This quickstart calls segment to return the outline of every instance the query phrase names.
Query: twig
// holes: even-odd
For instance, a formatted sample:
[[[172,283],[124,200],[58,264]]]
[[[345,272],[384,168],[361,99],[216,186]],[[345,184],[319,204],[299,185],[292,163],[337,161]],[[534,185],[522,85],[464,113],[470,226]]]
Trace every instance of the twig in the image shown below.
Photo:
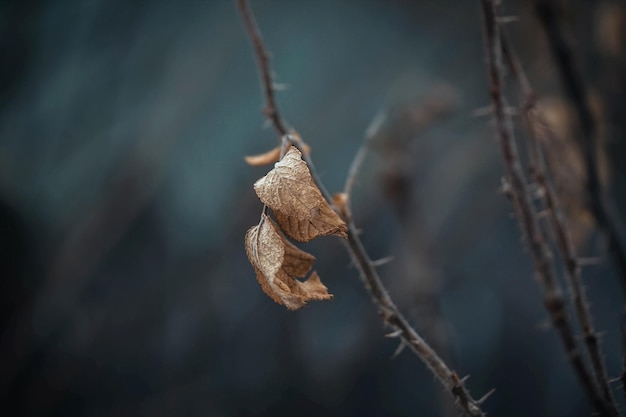
[[[597,129],[595,121],[587,100],[584,82],[576,67],[572,48],[566,40],[562,32],[557,14],[555,2],[551,0],[535,0],[536,12],[545,32],[566,93],[572,102],[577,113],[582,135],[581,148],[585,164],[588,194],[591,211],[596,221],[598,228],[608,241],[608,249],[617,268],[623,282],[623,288],[626,294],[626,249],[621,239],[619,222],[618,218],[614,215],[612,205],[607,198],[600,180],[598,166]]]
[[[545,241],[536,211],[529,197],[527,183],[518,155],[510,116],[505,112],[506,101],[503,95],[503,70],[500,31],[498,26],[495,0],[481,0],[484,24],[485,46],[491,97],[497,136],[501,147],[509,193],[519,225],[526,240],[533,260],[536,276],[544,295],[544,304],[560,337],[568,358],[583,388],[597,410],[601,415],[614,417],[618,415],[604,399],[594,383],[579,351],[562,295],[554,274],[550,249]]]
[[[249,8],[246,0],[237,0],[237,4],[245,25],[247,31],[254,48],[258,69],[260,73],[261,83],[266,102],[263,112],[274,128],[281,137],[289,132],[280,115],[276,102],[270,64],[270,58],[255,20],[254,16]]]
[[[367,130],[365,140],[357,152],[350,166],[346,180],[343,193],[344,193],[348,204],[351,200],[351,194],[361,167],[369,150],[370,144],[372,140],[376,135],[385,121],[386,117],[385,112],[381,111],[375,116]]]
[[[586,348],[591,359],[592,367],[596,381],[601,390],[605,400],[611,403],[613,408],[617,411],[617,406],[610,390],[606,368],[600,349],[598,336],[594,329],[589,306],[581,276],[580,266],[564,220],[556,192],[549,180],[547,170],[541,154],[540,138],[545,130],[540,127],[546,125],[536,107],[536,94],[532,88],[521,64],[512,47],[503,32],[501,32],[502,49],[512,73],[519,83],[522,95],[522,106],[525,124],[529,132],[528,143],[530,170],[536,184],[540,189],[546,203],[549,222],[556,238],[556,244],[564,264],[565,275],[568,283],[576,314],[582,330]]]
[[[424,362],[437,378],[454,397],[467,415],[474,417],[485,416],[478,401],[474,400],[466,389],[463,381],[443,361],[437,354],[418,334],[399,311],[393,302],[379,277],[373,262],[370,258],[358,236],[358,232],[352,220],[347,218],[348,234],[348,239],[343,241],[353,261],[359,270],[362,279],[374,302],[378,306],[382,319],[396,331],[400,332],[399,337]],[[273,98],[269,65],[267,54],[259,33],[254,24],[254,20],[245,0],[236,0],[255,48],[262,77],[261,78],[267,102],[266,109],[266,114],[278,132],[285,137],[283,132],[284,126],[278,114]],[[287,140],[302,151],[302,157],[309,167],[313,179],[327,201],[334,207],[332,197],[321,182],[313,163],[305,149],[304,144],[299,137],[292,135],[286,135]],[[268,115],[268,107],[274,117]]]

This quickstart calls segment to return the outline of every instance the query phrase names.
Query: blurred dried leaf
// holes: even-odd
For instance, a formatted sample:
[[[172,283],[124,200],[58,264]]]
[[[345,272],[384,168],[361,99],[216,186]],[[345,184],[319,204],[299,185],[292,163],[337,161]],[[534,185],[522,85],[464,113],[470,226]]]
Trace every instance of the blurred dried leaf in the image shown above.
[[[288,236],[298,241],[307,242],[319,236],[336,235],[346,238],[347,228],[345,224],[324,198],[318,188],[314,183],[307,165],[301,158],[300,150],[292,146],[285,155],[266,176],[258,180],[254,185],[255,190],[260,200],[272,209],[281,228]]]
[[[598,6],[595,22],[596,32],[596,41],[600,49],[607,55],[617,59],[622,59],[625,50],[626,42],[626,7],[623,3],[617,2],[607,2]]]
[[[351,217],[348,202],[349,198],[347,194],[343,192],[339,193],[335,193],[333,196],[333,203],[343,218],[348,219]]]
[[[579,137],[577,120],[571,104],[561,98],[551,97],[545,97],[538,104],[538,111],[545,126],[539,137],[545,156],[561,205],[564,210],[569,231],[572,241],[576,247],[580,247],[587,239],[594,226],[594,221],[587,202],[586,171],[584,160],[578,141]],[[601,183],[607,186],[610,176],[610,168],[605,146],[604,110],[601,101],[597,95],[590,93],[589,98],[589,103],[596,119],[598,130],[598,164]]]
[[[264,213],[261,222],[247,231],[245,238],[245,244],[247,255],[255,270],[257,279],[265,293],[278,303],[284,305],[291,310],[296,310],[306,305],[309,300],[329,300],[334,297],[328,293],[327,287],[323,285],[315,270],[305,282],[294,279],[298,277],[304,277],[312,267],[315,257],[301,250],[286,240],[272,220]]]
[[[271,150],[264,153],[250,156],[245,156],[245,160],[249,165],[256,166],[260,166],[272,164],[278,161],[280,157],[281,146],[277,146]]]

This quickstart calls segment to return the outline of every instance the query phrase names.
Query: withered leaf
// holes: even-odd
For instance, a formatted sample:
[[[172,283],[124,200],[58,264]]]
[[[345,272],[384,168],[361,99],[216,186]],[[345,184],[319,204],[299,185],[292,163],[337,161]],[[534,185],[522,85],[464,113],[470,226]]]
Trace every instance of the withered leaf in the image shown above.
[[[265,293],[278,303],[284,305],[291,310],[296,310],[306,305],[309,300],[329,300],[333,298],[315,271],[304,281],[297,280],[296,277],[304,277],[312,267],[315,257],[299,249],[284,238],[273,221],[264,213],[260,223],[247,231],[245,238],[245,244],[247,255],[255,270],[257,279]]]
[[[580,247],[587,241],[595,227],[595,221],[586,197],[586,174],[585,159],[580,147],[575,144],[577,133],[577,121],[574,109],[571,104],[561,98],[549,97],[544,97],[538,104],[537,112],[530,115],[542,129],[538,129],[538,139],[544,153],[546,164],[557,194],[571,240],[575,247]],[[606,113],[602,108],[601,100],[595,95],[590,93],[588,99],[590,107],[596,120],[597,134],[596,149],[598,174],[601,182],[605,186],[609,183],[611,175],[610,159],[607,154],[606,139],[606,122],[602,116]]]
[[[336,208],[343,218],[348,219],[351,217],[349,206],[349,198],[347,194],[343,192],[336,193],[332,196],[333,198],[333,203]]]
[[[298,241],[307,242],[319,236],[332,235],[338,235],[347,238],[347,228],[345,224],[324,198],[312,178],[307,164],[302,160],[300,151],[292,146],[285,155],[266,176],[258,180],[254,185],[255,190],[260,200],[272,209],[281,228],[288,236]]]
[[[278,161],[280,157],[281,146],[277,146],[271,150],[261,154],[249,156],[245,156],[245,160],[249,165],[256,166],[260,166],[272,164]]]
[[[245,156],[244,158],[247,163],[252,166],[260,166],[269,165],[275,163],[280,160],[281,147],[280,145],[264,153],[255,155]],[[310,147],[304,143],[304,152],[306,155],[310,155]]]

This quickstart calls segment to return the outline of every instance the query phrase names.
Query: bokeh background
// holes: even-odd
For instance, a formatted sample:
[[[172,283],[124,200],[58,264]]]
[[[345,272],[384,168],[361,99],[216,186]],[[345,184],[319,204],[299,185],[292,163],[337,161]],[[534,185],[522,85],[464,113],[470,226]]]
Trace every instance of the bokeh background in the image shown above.
[[[382,336],[386,331],[338,238],[324,238],[301,246],[318,257],[316,268],[335,298],[291,313],[264,296],[246,258],[242,236],[258,221],[261,207],[251,185],[268,170],[245,165],[243,157],[275,147],[278,138],[263,122],[261,92],[252,51],[233,1],[3,0],[0,11],[0,406],[15,416],[451,416],[459,415],[420,360],[407,351],[391,360],[398,342]],[[356,185],[353,212],[372,258],[394,257],[380,272],[402,310],[461,375],[472,375],[467,384],[475,397],[497,388],[484,407],[492,416],[588,416],[591,412],[547,318],[509,203],[500,190],[502,167],[489,116],[489,104],[478,1],[304,1],[258,0],[251,3],[273,58],[276,81],[286,86],[277,95],[283,115],[311,146],[318,170],[330,191],[341,190],[351,159],[362,144],[366,128],[379,112],[387,114]],[[608,157],[603,163],[618,211],[625,213],[626,121],[625,8],[619,1],[569,1],[563,17],[575,43],[578,61],[590,88]],[[570,223],[582,256],[596,260],[583,271],[611,377],[621,374],[620,313],[623,303],[620,284],[584,210],[584,196],[568,189]],[[502,13],[518,19],[506,25],[556,130],[567,144],[576,131],[529,1],[506,1]],[[559,158],[555,170],[562,166],[577,172],[575,157]]]

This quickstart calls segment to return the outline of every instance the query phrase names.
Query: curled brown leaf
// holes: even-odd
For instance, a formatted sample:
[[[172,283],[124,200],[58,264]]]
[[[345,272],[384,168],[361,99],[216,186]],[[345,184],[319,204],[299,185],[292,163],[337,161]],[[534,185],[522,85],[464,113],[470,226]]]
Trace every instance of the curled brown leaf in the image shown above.
[[[306,162],[302,160],[300,151],[292,146],[285,155],[266,176],[258,180],[254,185],[255,190],[260,200],[272,209],[281,228],[288,236],[298,241],[307,242],[319,236],[338,235],[346,238],[347,227],[343,221],[324,198],[312,178]]]
[[[260,154],[254,155],[249,155],[244,157],[244,159],[249,165],[254,166],[262,166],[269,165],[275,163],[280,160],[281,150],[282,147],[280,145],[266,152]],[[303,144],[303,150],[306,155],[310,155],[310,146],[306,144]],[[299,138],[300,136],[296,133],[292,133]]]
[[[350,219],[351,216],[349,206],[349,197],[347,193],[342,192],[340,193],[336,193],[332,196],[333,198],[333,203],[342,217],[345,219]]]
[[[278,303],[284,305],[291,310],[296,310],[304,306],[311,300],[329,300],[333,298],[318,276],[316,272],[312,272],[309,278],[303,282],[295,278],[303,277],[309,272],[316,257],[299,249],[284,238],[273,221],[264,213],[260,223],[247,231],[245,239],[245,244],[247,255],[255,270],[257,279],[265,293]]]
[[[553,97],[544,97],[538,104],[537,112],[532,114],[533,117],[539,117],[537,125],[544,127],[537,131],[539,141],[545,156],[545,161],[552,177],[560,204],[563,210],[570,237],[575,247],[580,247],[587,241],[595,227],[595,221],[586,197],[587,190],[585,160],[580,148],[574,142],[578,134],[576,130],[577,122],[574,109],[571,104],[559,98]],[[598,138],[596,145],[598,172],[602,185],[607,186],[610,180],[610,165],[607,153],[603,115],[600,101],[595,95],[589,94],[589,102],[594,114],[598,129]]]
[[[280,159],[281,146],[278,146],[264,153],[250,156],[245,156],[245,160],[249,165],[254,166],[262,166],[272,164],[276,162]]]

